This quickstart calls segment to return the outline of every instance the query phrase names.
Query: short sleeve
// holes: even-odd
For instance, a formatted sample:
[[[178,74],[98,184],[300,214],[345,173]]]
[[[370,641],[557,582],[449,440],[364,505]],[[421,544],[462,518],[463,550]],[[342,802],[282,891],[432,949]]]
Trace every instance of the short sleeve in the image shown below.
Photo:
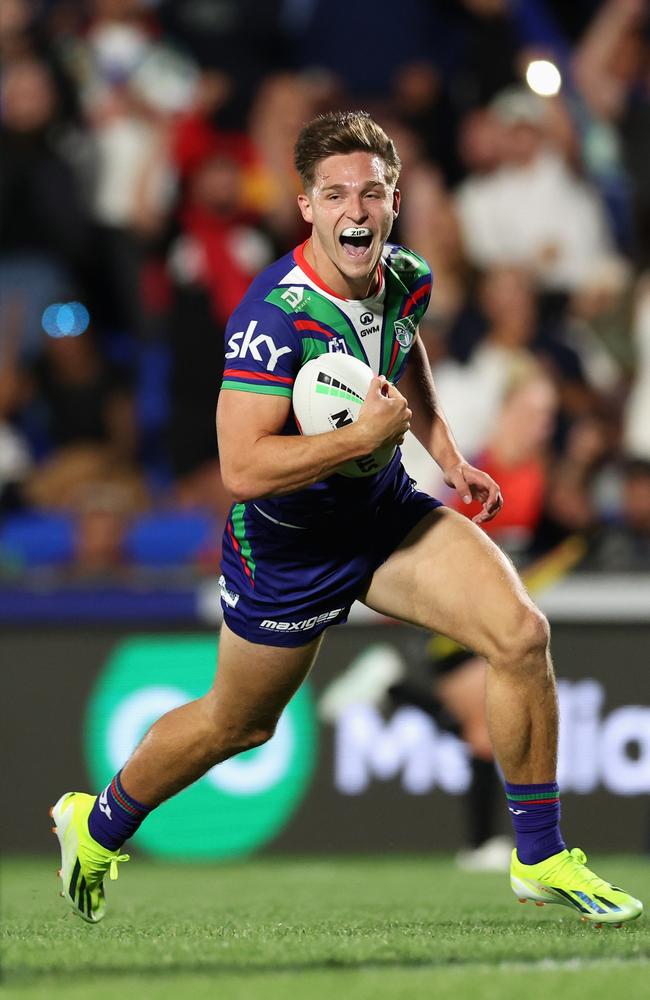
[[[252,300],[241,304],[228,321],[225,334],[225,364],[222,388],[265,394],[291,397],[294,380],[300,364],[301,346],[298,335],[290,319],[277,307],[263,300]]]

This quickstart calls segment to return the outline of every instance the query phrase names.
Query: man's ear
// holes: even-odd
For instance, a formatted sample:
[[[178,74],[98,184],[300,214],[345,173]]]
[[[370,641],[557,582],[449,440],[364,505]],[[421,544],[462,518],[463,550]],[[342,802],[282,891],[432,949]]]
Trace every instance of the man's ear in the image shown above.
[[[393,194],[393,213],[395,220],[399,214],[400,205],[401,199],[401,195],[400,190],[396,188]]]
[[[304,192],[298,195],[297,199],[300,211],[304,221],[311,224],[313,221],[313,216],[311,203],[308,197]]]

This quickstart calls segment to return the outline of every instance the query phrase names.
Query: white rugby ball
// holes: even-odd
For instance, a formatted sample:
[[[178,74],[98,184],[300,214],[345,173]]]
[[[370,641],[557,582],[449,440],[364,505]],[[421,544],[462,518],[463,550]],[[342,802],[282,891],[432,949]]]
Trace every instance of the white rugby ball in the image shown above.
[[[292,399],[294,414],[298,427],[302,434],[308,436],[327,432],[341,428],[356,421],[373,377],[371,368],[355,357],[339,352],[333,352],[311,359],[299,370],[294,383]],[[395,452],[395,446],[387,446],[379,449],[369,455],[352,460],[338,467],[337,472],[347,477],[363,477],[373,475],[389,463]]]

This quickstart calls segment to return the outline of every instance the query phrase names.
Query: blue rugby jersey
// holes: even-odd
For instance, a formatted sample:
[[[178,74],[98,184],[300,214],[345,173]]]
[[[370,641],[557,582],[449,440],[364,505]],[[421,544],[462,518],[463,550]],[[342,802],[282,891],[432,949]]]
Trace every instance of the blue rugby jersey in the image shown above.
[[[259,273],[227,324],[223,389],[291,397],[294,379],[302,364],[327,352],[344,352],[357,357],[393,383],[399,382],[420,320],[429,302],[432,280],[430,268],[424,260],[406,247],[386,244],[379,270],[378,287],[374,295],[362,300],[345,299],[329,290],[304,258],[304,244]],[[278,521],[297,526],[311,525],[328,513],[360,514],[375,503],[397,472],[400,461],[399,449],[391,463],[371,477],[352,478],[336,475],[292,494],[255,501],[259,510]],[[299,433],[291,410],[282,434]]]

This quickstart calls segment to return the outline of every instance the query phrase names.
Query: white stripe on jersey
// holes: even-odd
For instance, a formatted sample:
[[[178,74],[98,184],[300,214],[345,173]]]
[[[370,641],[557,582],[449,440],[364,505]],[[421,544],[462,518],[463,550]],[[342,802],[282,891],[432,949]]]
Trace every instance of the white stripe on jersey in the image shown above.
[[[367,358],[369,365],[375,374],[379,372],[381,359],[381,332],[383,320],[386,283],[383,279],[378,294],[362,300],[353,300],[345,299],[329,293],[321,287],[317,285],[296,264],[278,284],[282,286],[306,286],[315,290],[320,295],[332,302],[336,307],[348,317],[355,331],[359,343]]]

